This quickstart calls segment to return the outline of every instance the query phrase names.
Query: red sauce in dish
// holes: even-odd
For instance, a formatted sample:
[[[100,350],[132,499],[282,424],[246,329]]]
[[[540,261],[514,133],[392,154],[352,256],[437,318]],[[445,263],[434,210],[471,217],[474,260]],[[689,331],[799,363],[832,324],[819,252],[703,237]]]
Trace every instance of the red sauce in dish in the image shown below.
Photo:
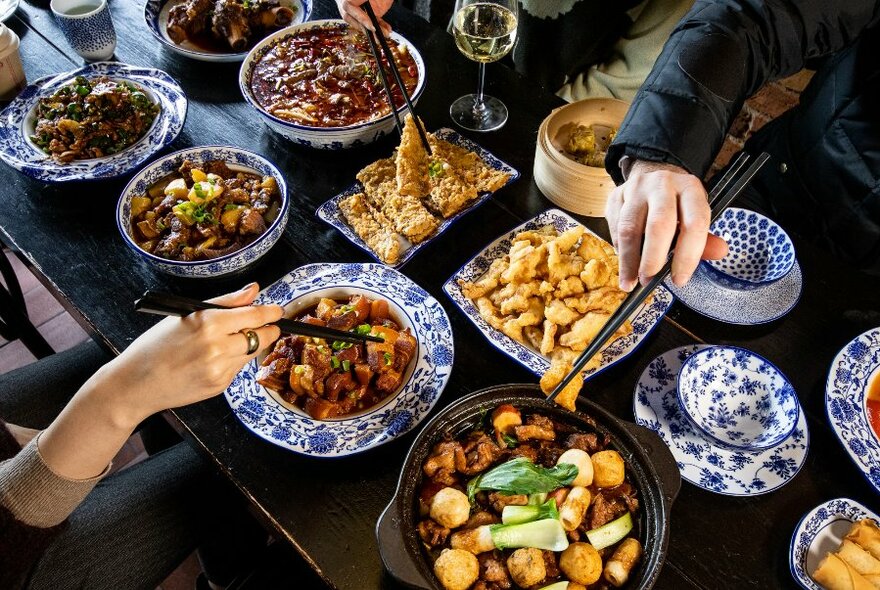
[[[366,37],[344,25],[301,31],[284,37],[272,45],[259,57],[252,74],[250,83],[255,99],[267,111],[277,117],[299,124],[318,127],[340,127],[364,122],[387,115],[390,111],[381,78]],[[419,78],[415,59],[404,47],[388,40],[403,82],[411,95]],[[396,106],[401,107],[404,103],[400,89],[383,58]]]
[[[866,406],[869,422],[876,436],[880,439],[880,372],[870,380],[868,387],[868,392],[866,402]]]

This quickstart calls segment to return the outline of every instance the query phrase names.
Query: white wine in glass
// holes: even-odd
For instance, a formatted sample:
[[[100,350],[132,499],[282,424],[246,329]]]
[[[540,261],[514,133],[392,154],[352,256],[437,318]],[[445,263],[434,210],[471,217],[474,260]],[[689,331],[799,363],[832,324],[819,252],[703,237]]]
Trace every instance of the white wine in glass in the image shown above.
[[[502,127],[507,119],[507,108],[499,99],[484,95],[485,64],[499,60],[511,51],[516,40],[518,0],[456,0],[456,10],[453,19],[453,32],[459,50],[468,58],[480,64],[478,93],[461,96],[450,106],[450,113],[454,121],[463,128],[475,131],[491,131]]]

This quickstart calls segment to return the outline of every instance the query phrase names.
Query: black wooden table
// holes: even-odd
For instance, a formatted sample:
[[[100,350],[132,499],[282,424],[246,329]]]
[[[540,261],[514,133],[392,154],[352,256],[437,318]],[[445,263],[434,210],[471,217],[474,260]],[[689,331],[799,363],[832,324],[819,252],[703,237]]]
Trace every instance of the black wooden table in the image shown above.
[[[284,238],[257,265],[232,278],[209,281],[184,280],[162,275],[141,262],[123,243],[114,223],[115,204],[126,179],[54,186],[38,183],[4,165],[0,166],[0,235],[39,275],[95,338],[118,353],[155,320],[132,312],[131,302],[147,288],[198,296],[216,295],[255,279],[265,286],[299,265],[323,261],[369,261],[368,256],[314,216],[315,207],[350,184],[359,168],[392,150],[396,138],[341,153],[319,152],[293,146],[266,128],[242,99],[237,84],[238,65],[195,62],[167,51],[154,40],[143,23],[142,1],[110,0],[119,40],[116,57],[123,62],[160,68],[178,80],[191,100],[185,129],[166,152],[199,144],[230,144],[265,154],[286,174],[293,204]],[[649,360],[673,347],[700,342],[739,344],[762,354],[778,365],[794,382],[807,416],[812,440],[806,465],[793,481],[778,491],[749,499],[717,496],[685,483],[673,507],[670,552],[657,588],[781,588],[794,586],[786,560],[791,533],[803,513],[829,498],[848,496],[879,509],[875,494],[848,458],[826,421],[823,398],[827,369],[836,352],[855,335],[880,324],[880,280],[853,272],[796,238],[805,287],[801,301],[786,318],[760,327],[733,327],[711,321],[677,304],[637,352],[588,383],[585,393],[625,420],[632,420],[632,388]],[[256,438],[237,421],[222,396],[171,413],[181,428],[245,496],[275,534],[296,548],[328,584],[341,589],[393,588],[397,586],[383,571],[374,536],[375,521],[393,493],[399,468],[415,433],[351,459],[323,460],[299,456]],[[437,409],[479,388],[505,382],[534,382],[535,376],[494,349],[440,290],[443,282],[487,242],[550,206],[531,180],[537,126],[560,100],[540,93],[514,72],[497,64],[488,68],[487,92],[502,98],[511,110],[510,122],[498,132],[470,137],[520,170],[523,177],[457,222],[404,266],[402,271],[435,296],[446,308],[456,340],[455,367]],[[395,8],[388,17],[393,26],[419,48],[427,64],[428,81],[418,109],[431,129],[450,125],[447,106],[459,95],[474,91],[478,69],[457,52],[451,36],[403,9]],[[52,19],[47,0],[22,0],[21,8],[7,24],[19,34],[25,69],[30,80],[81,66]],[[319,0],[312,18],[336,17],[332,1]],[[592,230],[608,235],[603,220],[583,219]]]

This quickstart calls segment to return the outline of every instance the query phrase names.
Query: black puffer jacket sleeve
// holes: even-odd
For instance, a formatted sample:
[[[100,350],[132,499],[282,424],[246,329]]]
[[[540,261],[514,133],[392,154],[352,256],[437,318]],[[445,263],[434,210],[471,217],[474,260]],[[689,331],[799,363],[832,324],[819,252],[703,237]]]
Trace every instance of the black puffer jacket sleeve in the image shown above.
[[[620,165],[622,156],[677,164],[700,178],[704,176],[721,146],[726,133],[745,100],[766,82],[793,74],[803,68],[807,60],[828,55],[852,43],[864,29],[880,21],[880,3],[876,0],[698,0],[672,33],[649,76],[635,98],[606,158],[606,168],[618,184],[623,181]]]

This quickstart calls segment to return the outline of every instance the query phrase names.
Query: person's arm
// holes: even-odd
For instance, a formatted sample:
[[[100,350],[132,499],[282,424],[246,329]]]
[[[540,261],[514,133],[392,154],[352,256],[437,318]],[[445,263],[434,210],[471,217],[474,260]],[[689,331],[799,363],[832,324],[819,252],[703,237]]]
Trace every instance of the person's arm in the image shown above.
[[[606,211],[612,238],[620,249],[620,285],[629,291],[638,279],[647,280],[662,268],[677,227],[681,232],[673,265],[673,280],[680,285],[688,280],[706,246],[709,211],[700,181],[711,164],[735,115],[739,112],[745,99],[768,81],[800,71],[808,59],[826,56],[853,41],[863,29],[876,23],[880,17],[876,0],[784,2],[777,0],[700,0],[677,26],[629,110],[607,155],[606,168],[618,184],[625,180],[621,164],[631,166],[631,173],[610,199]],[[638,161],[664,163],[662,168],[633,164]]]
[[[140,422],[156,412],[197,402],[213,396],[224,390],[244,364],[259,353],[246,354],[248,342],[239,330],[253,330],[259,336],[261,350],[269,346],[280,336],[278,327],[268,324],[282,318],[282,308],[276,305],[250,306],[259,291],[257,285],[253,284],[240,291],[212,300],[235,309],[199,311],[184,318],[166,318],[138,338],[118,357],[100,369],[83,385],[53,423],[20,453],[0,466],[0,507],[7,509],[15,518],[33,526],[51,527],[64,520],[105,472],[113,458]],[[43,480],[43,485],[34,485],[34,479]]]

